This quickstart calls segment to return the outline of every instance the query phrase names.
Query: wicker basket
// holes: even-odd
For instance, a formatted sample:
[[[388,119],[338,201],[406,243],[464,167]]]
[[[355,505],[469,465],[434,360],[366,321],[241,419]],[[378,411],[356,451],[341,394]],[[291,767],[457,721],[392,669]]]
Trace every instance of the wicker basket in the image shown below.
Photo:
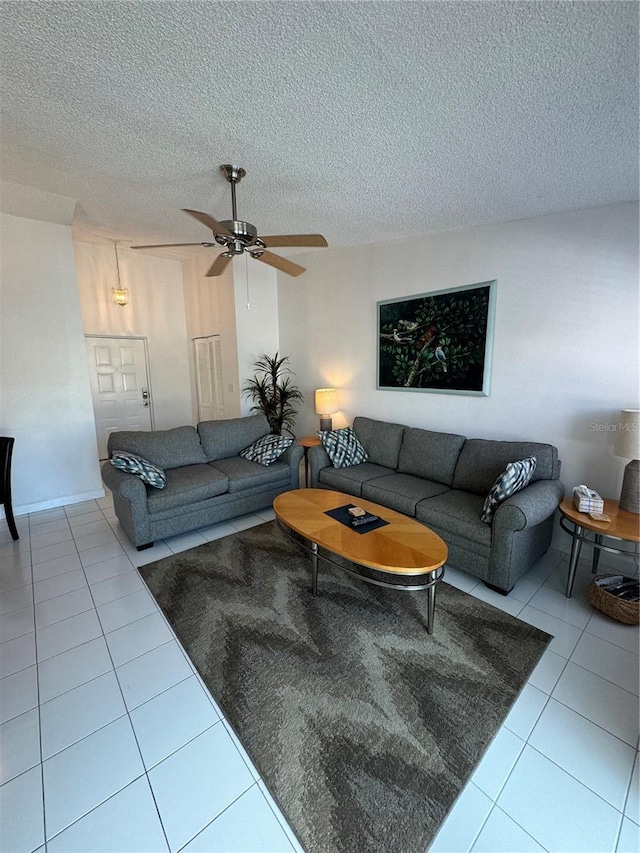
[[[620,598],[597,585],[597,581],[602,578],[616,576],[611,574],[601,574],[596,576],[588,588],[587,593],[590,603],[597,609],[614,619],[625,624],[636,625],[640,624],[640,602],[628,601]],[[624,581],[633,581],[633,578],[624,577]]]

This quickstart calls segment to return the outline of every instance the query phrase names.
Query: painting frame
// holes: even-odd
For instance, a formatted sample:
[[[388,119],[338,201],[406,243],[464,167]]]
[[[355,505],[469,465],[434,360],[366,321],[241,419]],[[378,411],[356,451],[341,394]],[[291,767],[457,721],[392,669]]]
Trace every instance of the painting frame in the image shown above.
[[[461,286],[380,301],[376,303],[377,328],[376,389],[381,390],[412,391],[489,397],[497,291],[497,279]]]

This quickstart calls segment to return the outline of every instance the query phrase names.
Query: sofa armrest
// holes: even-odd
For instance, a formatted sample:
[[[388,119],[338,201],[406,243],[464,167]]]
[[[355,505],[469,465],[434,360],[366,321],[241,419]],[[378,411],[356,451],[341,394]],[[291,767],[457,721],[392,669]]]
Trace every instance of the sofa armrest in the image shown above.
[[[300,463],[304,454],[304,449],[301,445],[294,443],[288,447],[286,451],[278,459],[289,465],[290,471],[290,489],[298,489],[300,485]]]
[[[143,501],[146,507],[147,493],[145,485],[141,479],[134,475],[115,468],[110,462],[105,462],[101,469],[101,473],[103,481],[112,492],[118,495],[125,500],[132,502]]]
[[[503,502],[496,510],[493,522],[494,529],[516,531],[535,526],[545,520],[555,512],[565,493],[563,484],[558,480],[539,480],[532,483]]]
[[[304,453],[304,449],[301,445],[294,443],[288,447],[284,453],[278,459],[286,463],[293,468],[298,468]]]
[[[318,482],[319,474],[322,469],[332,465],[331,461],[326,451],[322,445],[317,445],[308,448],[308,460],[310,475],[310,485],[313,489],[318,487]]]

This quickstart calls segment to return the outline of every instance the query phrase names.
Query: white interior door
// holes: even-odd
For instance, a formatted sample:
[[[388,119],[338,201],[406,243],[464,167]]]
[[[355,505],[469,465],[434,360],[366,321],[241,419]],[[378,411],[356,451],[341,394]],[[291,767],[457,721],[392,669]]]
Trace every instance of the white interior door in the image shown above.
[[[118,430],[148,430],[152,429],[150,387],[149,382],[145,340],[137,338],[110,338],[98,336],[86,336],[86,340],[95,421],[100,459],[108,459],[107,444],[109,433]]]
[[[194,347],[196,382],[198,401],[198,421],[224,419],[224,392],[220,335],[214,335],[205,337],[194,338]]]

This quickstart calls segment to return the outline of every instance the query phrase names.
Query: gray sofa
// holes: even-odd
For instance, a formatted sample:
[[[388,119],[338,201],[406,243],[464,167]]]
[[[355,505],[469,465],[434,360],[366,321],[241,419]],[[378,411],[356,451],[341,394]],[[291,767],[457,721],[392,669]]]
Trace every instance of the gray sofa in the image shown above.
[[[356,416],[352,426],[369,457],[368,461],[350,467],[334,468],[324,448],[320,446],[310,448],[308,454],[312,487],[333,489],[367,499],[414,517],[439,534],[448,545],[450,564],[483,580],[492,588],[507,594],[516,582],[547,550],[551,541],[554,513],[564,494],[564,487],[559,480],[560,464],[556,448],[550,444],[469,439],[461,435],[430,431]],[[503,502],[496,511],[492,524],[481,522],[480,515],[486,497],[496,479],[508,463],[536,455],[537,464],[530,484]]]
[[[102,479],[113,493],[115,512],[132,543],[140,550],[151,545],[155,540],[189,531],[271,506],[276,495],[299,486],[299,466],[304,449],[296,444],[292,445],[274,462],[267,466],[241,458],[238,453],[270,431],[268,420],[263,415],[199,423],[197,427],[185,426],[156,432],[120,431],[111,433],[108,442],[109,457],[116,450],[129,451],[166,470],[167,484],[162,490],[146,484],[136,476],[117,469],[108,461],[102,465]]]

